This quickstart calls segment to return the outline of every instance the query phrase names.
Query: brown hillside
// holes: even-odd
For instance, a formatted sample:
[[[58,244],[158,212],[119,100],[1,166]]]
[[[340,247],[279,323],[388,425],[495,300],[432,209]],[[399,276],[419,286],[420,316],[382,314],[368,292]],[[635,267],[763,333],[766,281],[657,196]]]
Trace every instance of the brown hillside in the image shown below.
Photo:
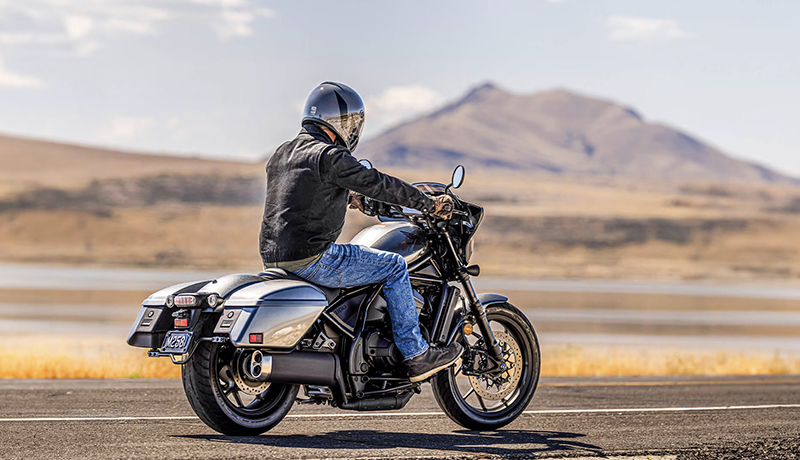
[[[253,164],[185,157],[165,156],[121,152],[112,150],[8,136],[0,136],[0,179],[4,185],[2,190],[6,192],[34,186],[67,187],[81,186],[92,180],[135,178],[161,174],[184,175],[197,174],[250,175],[263,173],[261,166]]]
[[[797,179],[791,178],[754,164],[732,158],[697,139],[667,126],[649,123],[633,110],[609,101],[583,96],[562,89],[526,95],[512,94],[487,83],[473,90],[460,100],[435,112],[399,126],[365,143],[359,153],[373,160],[378,167],[395,166],[415,168],[436,166],[451,167],[459,162],[469,166],[547,171],[560,174],[599,175],[630,177],[650,177],[663,179],[727,181],[759,183],[798,183]]]

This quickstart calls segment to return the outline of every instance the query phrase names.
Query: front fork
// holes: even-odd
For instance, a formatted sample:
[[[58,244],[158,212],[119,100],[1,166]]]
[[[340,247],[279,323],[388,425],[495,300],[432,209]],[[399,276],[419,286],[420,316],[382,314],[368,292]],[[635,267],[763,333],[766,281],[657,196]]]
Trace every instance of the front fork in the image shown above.
[[[480,301],[476,294],[469,275],[463,272],[459,274],[459,281],[463,286],[469,306],[490,356],[503,368],[505,365],[501,348],[490,327],[485,308]]]
[[[452,255],[455,259],[459,267],[457,279],[462,285],[466,294],[470,309],[475,319],[490,357],[494,359],[499,365],[501,369],[505,369],[505,365],[502,351],[491,329],[487,318],[485,309],[478,298],[470,279],[470,275],[466,272],[466,268],[460,261],[449,232],[443,227],[442,232],[449,247]]]

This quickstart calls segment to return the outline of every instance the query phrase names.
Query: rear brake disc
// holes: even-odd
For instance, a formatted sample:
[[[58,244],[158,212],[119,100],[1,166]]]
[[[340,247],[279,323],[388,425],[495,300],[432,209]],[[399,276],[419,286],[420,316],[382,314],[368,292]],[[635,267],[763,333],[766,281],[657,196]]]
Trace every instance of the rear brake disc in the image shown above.
[[[250,357],[252,355],[252,351],[237,349],[232,360],[232,373],[234,381],[238,388],[244,393],[255,396],[260,394],[267,390],[270,385],[270,382],[262,382],[249,379],[243,369],[245,365],[249,365]]]

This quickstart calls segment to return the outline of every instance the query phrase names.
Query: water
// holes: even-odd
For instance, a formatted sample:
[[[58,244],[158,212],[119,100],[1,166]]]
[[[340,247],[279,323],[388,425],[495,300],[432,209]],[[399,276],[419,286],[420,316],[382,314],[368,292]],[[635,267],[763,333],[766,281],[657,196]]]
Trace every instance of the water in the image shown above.
[[[6,264],[0,264],[0,289],[20,288],[33,289],[100,290],[157,290],[166,286],[192,280],[210,279],[229,273],[221,270],[204,271],[91,267],[47,266]],[[627,280],[613,281],[532,279],[482,276],[474,279],[475,289],[487,291],[523,291],[636,294],[691,295],[696,296],[786,299],[800,299],[800,288],[734,284],[715,284],[695,282],[656,282],[645,280]]]
[[[0,264],[0,289],[39,289],[62,290],[156,290],[171,285],[193,280],[213,279],[214,277],[227,274],[223,272],[141,269],[117,268],[68,267],[62,266],[42,266],[7,264]]]
[[[666,283],[643,281],[577,281],[480,277],[474,281],[477,290],[505,293],[531,319],[544,345],[614,346],[624,348],[685,348],[701,350],[720,350],[800,353],[800,289],[784,287],[768,287],[695,283]],[[211,279],[224,273],[214,272],[49,266],[6,265],[0,265],[0,290],[21,289],[38,292],[36,296],[0,302],[0,333],[6,340],[36,335],[103,338],[123,341],[140,308],[135,299],[144,298],[148,292],[189,280]],[[120,291],[103,301],[65,301],[69,292]],[[142,294],[123,295],[123,291],[138,291]]]

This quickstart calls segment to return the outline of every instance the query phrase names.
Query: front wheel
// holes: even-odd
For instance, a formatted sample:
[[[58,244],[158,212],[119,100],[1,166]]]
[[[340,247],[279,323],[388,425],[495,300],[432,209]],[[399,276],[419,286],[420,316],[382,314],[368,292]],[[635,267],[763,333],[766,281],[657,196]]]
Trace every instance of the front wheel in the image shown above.
[[[299,385],[285,385],[253,381],[243,371],[243,367],[249,360],[252,350],[237,349],[228,343],[201,342],[189,361],[182,366],[182,377],[184,389],[191,406],[200,419],[214,430],[227,435],[255,435],[265,432],[279,423],[290,410],[295,400],[299,389]]]
[[[538,383],[540,368],[540,351],[537,337],[528,319],[515,307],[508,303],[487,306],[486,314],[491,328],[503,352],[506,370],[499,372],[486,365],[488,358],[485,345],[477,330],[470,336],[460,337],[460,341],[468,347],[465,356],[469,353],[469,358],[464,360],[462,365],[439,373],[432,380],[433,393],[441,409],[455,422],[466,428],[476,430],[493,430],[511,423],[525,410],[534,394]],[[468,363],[472,363],[468,370],[463,367]],[[482,374],[481,369],[491,370]]]

